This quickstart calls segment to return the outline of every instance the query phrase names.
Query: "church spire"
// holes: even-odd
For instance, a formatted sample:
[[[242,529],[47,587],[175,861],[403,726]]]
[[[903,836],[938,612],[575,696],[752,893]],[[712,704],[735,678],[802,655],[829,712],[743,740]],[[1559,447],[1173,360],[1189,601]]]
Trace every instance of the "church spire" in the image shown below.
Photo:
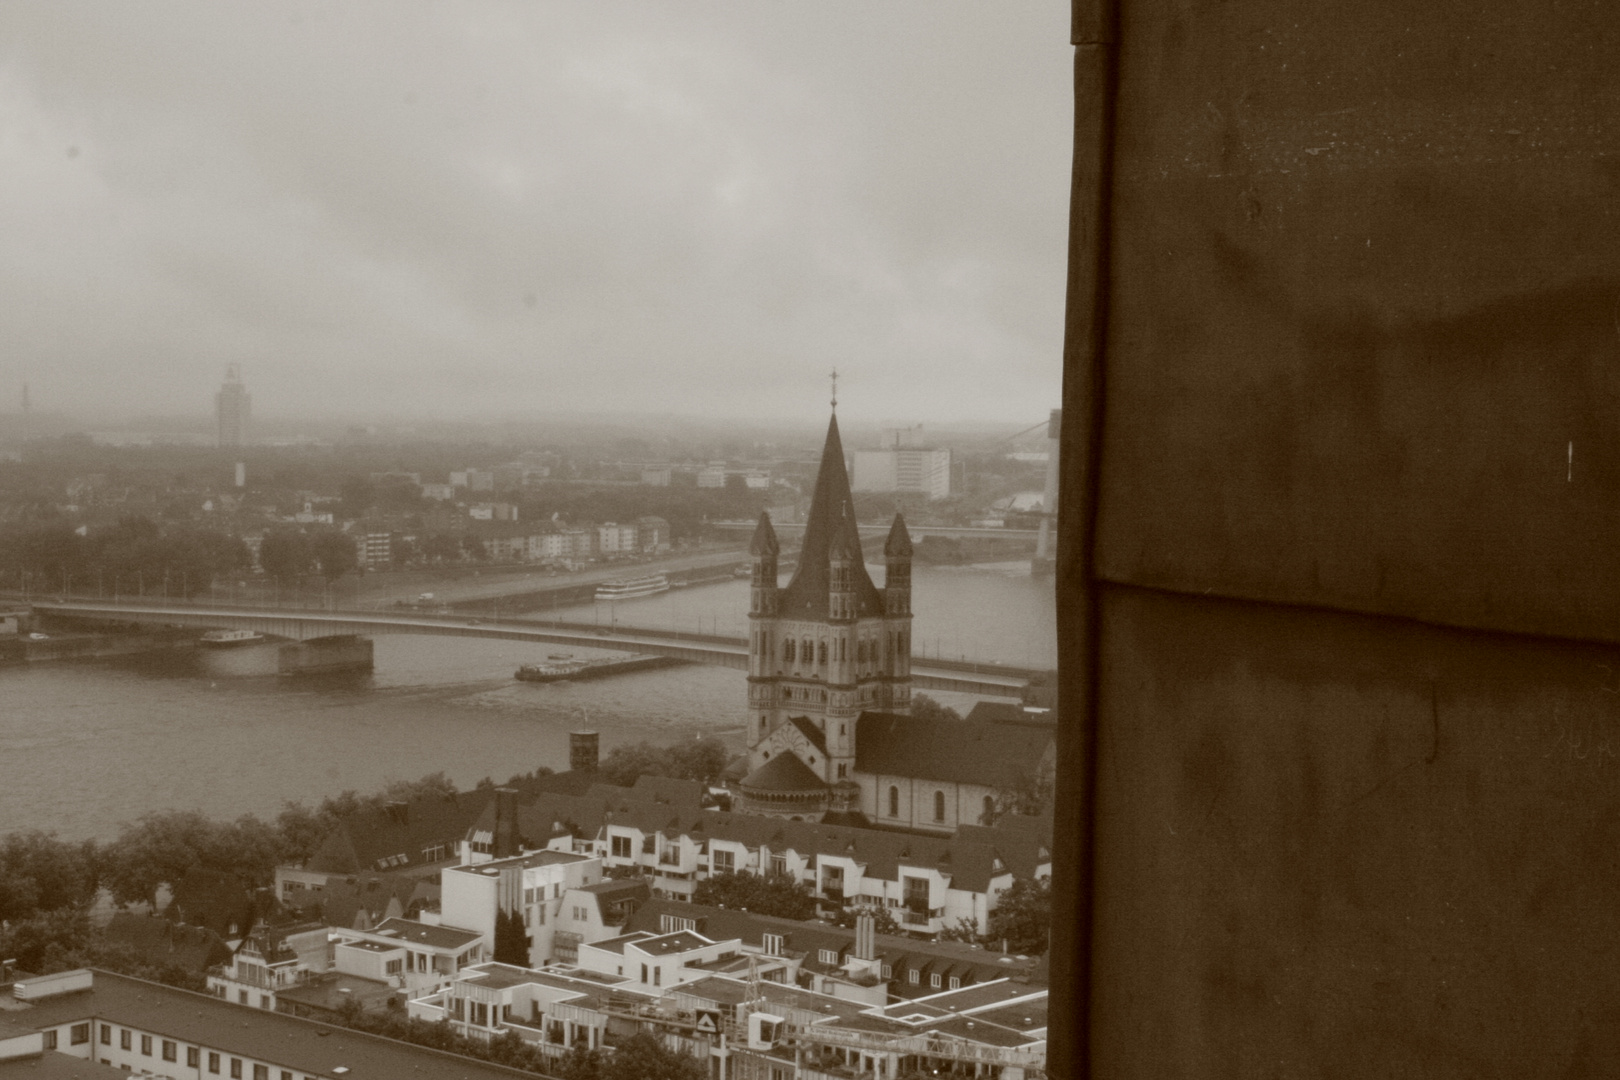
[[[781,614],[802,618],[826,620],[830,615],[831,562],[836,555],[848,559],[851,579],[842,591],[853,592],[853,608],[844,618],[883,614],[883,598],[867,574],[860,553],[860,539],[836,414],[830,420],[807,521],[797,569],[781,595]]]

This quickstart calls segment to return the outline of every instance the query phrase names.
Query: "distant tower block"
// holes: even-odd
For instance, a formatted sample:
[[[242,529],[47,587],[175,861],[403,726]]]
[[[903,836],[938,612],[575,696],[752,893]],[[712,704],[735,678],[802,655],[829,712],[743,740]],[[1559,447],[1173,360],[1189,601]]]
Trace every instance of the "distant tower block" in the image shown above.
[[[1050,571],[1055,557],[1056,527],[1060,471],[1060,450],[1061,408],[1050,411],[1048,427],[1048,459],[1043,498],[1042,513],[1037,541],[1037,548],[1032,567],[1036,573]]]
[[[225,380],[216,396],[217,445],[221,447],[238,447],[248,444],[251,413],[251,399],[241,379],[239,366],[231,363],[228,367]]]
[[[600,737],[598,731],[575,731],[570,733],[570,770],[578,772],[593,772],[597,770],[599,762],[599,751]]]

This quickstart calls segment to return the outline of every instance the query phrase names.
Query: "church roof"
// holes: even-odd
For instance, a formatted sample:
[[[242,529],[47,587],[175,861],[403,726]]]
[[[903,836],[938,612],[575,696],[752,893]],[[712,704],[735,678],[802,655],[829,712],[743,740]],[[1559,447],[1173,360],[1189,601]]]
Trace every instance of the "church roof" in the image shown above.
[[[744,791],[769,792],[793,792],[824,791],[828,789],[824,781],[793,753],[783,751],[744,778],[741,785]]]
[[[825,754],[827,750],[824,732],[806,717],[802,716],[791,717],[789,722],[801,732],[811,744],[820,750]]]
[[[762,510],[750,544],[750,555],[775,555],[779,553],[779,543],[767,511]]]
[[[830,581],[830,560],[835,552],[854,553],[855,617],[882,615],[885,610],[883,598],[866,571],[860,553],[860,539],[836,416],[830,422],[814,490],[799,559],[793,578],[780,595],[778,612],[784,617],[823,620],[829,618],[828,590]]]
[[[907,557],[913,554],[913,547],[902,514],[897,511],[884,546],[885,555],[891,557]]]
[[[856,771],[861,773],[1001,787],[1035,772],[1056,735],[1052,726],[968,720],[938,720],[863,711],[856,724]]]

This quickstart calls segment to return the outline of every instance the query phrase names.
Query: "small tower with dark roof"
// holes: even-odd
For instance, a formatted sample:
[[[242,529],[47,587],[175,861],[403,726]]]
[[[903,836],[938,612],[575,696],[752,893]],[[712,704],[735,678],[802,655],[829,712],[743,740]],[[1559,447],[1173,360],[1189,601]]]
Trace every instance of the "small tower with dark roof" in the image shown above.
[[[889,624],[887,646],[893,653],[889,700],[886,705],[887,711],[906,714],[910,708],[911,604],[911,562],[913,550],[908,531],[901,513],[897,512],[884,546],[886,566],[884,592]]]
[[[749,688],[749,745],[768,733],[775,704],[776,684],[772,669],[776,639],[773,630],[778,609],[778,558],[780,546],[767,512],[762,511],[750,547],[752,574],[749,619],[750,623]]]

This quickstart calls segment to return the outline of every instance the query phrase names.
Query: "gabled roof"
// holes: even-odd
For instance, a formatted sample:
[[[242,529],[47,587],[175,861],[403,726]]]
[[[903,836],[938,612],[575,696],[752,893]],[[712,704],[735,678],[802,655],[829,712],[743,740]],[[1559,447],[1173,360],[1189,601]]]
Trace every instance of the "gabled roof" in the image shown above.
[[[825,754],[827,750],[824,732],[806,717],[802,716],[790,717],[789,722],[803,734],[810,743]]]
[[[856,617],[878,616],[886,612],[883,597],[865,570],[855,512],[835,415],[830,422],[814,489],[798,564],[792,579],[780,594],[778,610],[783,617],[825,620],[829,618],[830,559],[835,552],[853,553]]]
[[[741,784],[743,791],[772,792],[805,792],[829,790],[827,784],[792,752],[784,752],[778,754],[746,777]]]
[[[1011,786],[1023,777],[1034,773],[1055,737],[1053,726],[968,720],[944,721],[885,713],[863,712],[856,722],[856,772],[995,787]]]

